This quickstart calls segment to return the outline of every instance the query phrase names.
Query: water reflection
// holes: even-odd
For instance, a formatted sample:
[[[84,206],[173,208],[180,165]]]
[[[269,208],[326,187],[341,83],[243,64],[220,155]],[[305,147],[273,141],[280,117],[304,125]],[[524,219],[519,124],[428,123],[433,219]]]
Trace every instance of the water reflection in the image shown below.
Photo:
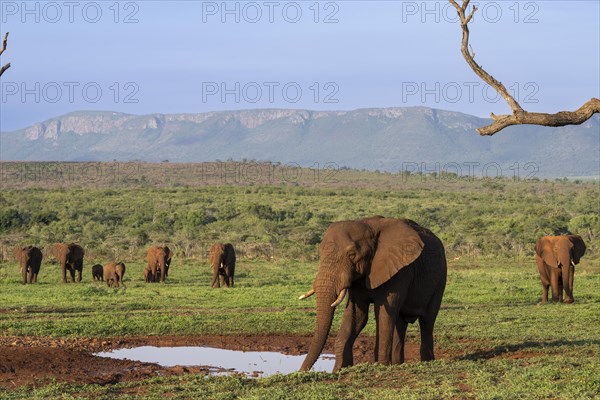
[[[286,374],[298,371],[305,357],[304,355],[293,356],[275,352],[250,352],[237,351],[206,347],[165,347],[143,346],[135,348],[120,349],[109,352],[96,353],[97,356],[111,358],[156,363],[164,367],[181,366],[209,366],[215,368],[215,374],[222,373],[222,369],[224,369],[246,374],[250,376],[259,371],[259,376],[264,377],[279,373]],[[318,359],[313,368],[314,371],[323,371],[330,372],[333,368],[335,359],[333,355],[324,354]]]

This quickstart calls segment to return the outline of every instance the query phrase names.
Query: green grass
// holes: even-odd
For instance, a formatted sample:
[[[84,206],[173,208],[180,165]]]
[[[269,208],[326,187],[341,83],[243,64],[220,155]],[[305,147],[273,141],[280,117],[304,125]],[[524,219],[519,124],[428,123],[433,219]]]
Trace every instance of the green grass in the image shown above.
[[[400,366],[359,365],[340,374],[309,373],[253,380],[237,377],[205,378],[193,375],[171,378],[156,378],[140,382],[103,386],[58,384],[7,392],[3,398],[69,398],[74,397],[113,398],[141,392],[148,398],[158,398],[171,393],[175,398],[256,399],[340,399],[347,398],[384,399],[473,398],[482,399],[543,398],[582,399],[600,397],[600,331],[600,298],[597,293],[600,282],[600,266],[583,261],[575,276],[575,304],[539,304],[541,292],[533,261],[452,261],[444,301],[436,326],[436,348],[448,356],[431,363],[410,363]],[[76,285],[58,283],[59,271],[49,266],[40,277],[40,285],[21,286],[15,263],[2,263],[0,270],[6,277],[0,282],[0,331],[3,335],[71,337],[103,337],[129,335],[282,334],[311,334],[314,322],[314,300],[298,301],[296,297],[312,283],[317,267],[315,263],[294,261],[274,262],[240,260],[236,288],[217,290],[209,288],[211,276],[209,265],[188,260],[173,263],[168,283],[148,285],[142,281],[142,263],[129,262],[126,277],[127,290],[116,291],[92,280],[89,273],[84,275],[84,282]],[[416,325],[409,327],[409,340],[418,342],[418,330]],[[364,334],[375,335],[372,317]],[[338,309],[332,332],[337,330],[342,312]]]

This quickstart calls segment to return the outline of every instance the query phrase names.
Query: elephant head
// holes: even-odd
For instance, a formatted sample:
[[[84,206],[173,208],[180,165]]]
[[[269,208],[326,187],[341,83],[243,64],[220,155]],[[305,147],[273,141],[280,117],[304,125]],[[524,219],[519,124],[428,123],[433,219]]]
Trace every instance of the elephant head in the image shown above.
[[[541,257],[546,264],[552,267],[559,268],[564,266],[568,266],[572,263],[576,265],[579,264],[581,258],[585,254],[586,246],[580,235],[561,235],[559,236],[546,236],[539,239],[536,243],[535,250],[537,255]]]
[[[304,298],[316,293],[317,311],[315,332],[306,357],[300,370],[309,370],[322,352],[330,330],[335,308],[343,299],[355,280],[359,281],[368,289],[375,289],[386,282],[404,267],[414,262],[421,254],[424,244],[416,230],[419,226],[414,221],[377,217],[367,219],[333,223],[327,230],[320,245],[320,266],[311,290],[300,298]]]

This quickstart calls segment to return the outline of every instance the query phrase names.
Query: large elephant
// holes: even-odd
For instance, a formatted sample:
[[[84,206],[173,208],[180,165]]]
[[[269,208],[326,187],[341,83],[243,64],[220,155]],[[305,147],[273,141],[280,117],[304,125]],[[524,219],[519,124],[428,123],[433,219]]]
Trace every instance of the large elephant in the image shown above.
[[[216,243],[211,246],[210,253],[210,260],[213,272],[212,288],[220,288],[222,282],[227,287],[234,287],[234,277],[236,257],[234,247],[229,243],[224,244],[222,243]]]
[[[538,239],[535,246],[536,257],[536,261],[542,285],[542,303],[548,302],[548,287],[551,286],[552,290],[552,300],[556,302],[563,300],[563,288],[566,296],[564,303],[571,303],[574,301],[573,290],[574,266],[580,262],[580,258],[585,254],[586,246],[582,238],[577,235],[561,235],[557,236],[545,236]]]
[[[120,281],[124,289],[126,287],[123,281],[124,276],[126,268],[123,262],[117,263],[111,263],[104,265],[103,270],[103,276],[106,283],[108,287],[112,287],[113,285],[117,288],[119,288],[119,283]]]
[[[151,246],[147,252],[147,265],[144,271],[145,282],[164,282],[168,275],[168,271],[173,254],[171,250],[166,246]]]
[[[34,246],[24,246],[26,247],[16,246],[13,251],[14,257],[19,261],[22,280],[22,284],[31,283],[36,283],[38,274],[41,266],[43,255],[40,249]]]
[[[433,342],[434,325],[441,303],[446,284],[447,266],[443,244],[432,232],[407,219],[386,218],[377,216],[366,219],[333,223],[327,230],[320,245],[320,266],[312,288],[301,299],[316,293],[317,311],[315,332],[306,357],[301,367],[302,372],[310,369],[322,351],[330,330],[335,308],[348,293],[348,299],[335,345],[336,362],[333,371],[353,364],[352,348],[355,339],[367,323],[370,302],[374,304],[377,330],[374,360],[383,364],[395,364],[404,362],[404,345],[407,326],[418,319],[421,333],[420,357],[424,361],[434,359]]]
[[[75,282],[75,272],[78,272],[77,282],[80,282],[82,278],[83,263],[84,255],[84,249],[79,245],[72,243],[68,244],[64,243],[57,243],[52,246],[50,251],[53,257],[57,259],[61,266],[62,278],[63,283],[67,283],[66,275],[66,271],[69,271],[71,278],[71,282]]]

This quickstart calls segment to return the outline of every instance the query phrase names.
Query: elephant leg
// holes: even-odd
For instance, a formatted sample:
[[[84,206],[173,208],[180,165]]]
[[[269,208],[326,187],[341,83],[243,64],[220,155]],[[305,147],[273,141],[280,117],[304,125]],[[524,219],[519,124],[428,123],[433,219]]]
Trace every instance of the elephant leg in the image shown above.
[[[431,319],[420,317],[419,320],[421,340],[420,351],[420,355],[421,361],[430,361],[435,359],[434,355],[433,346],[434,345],[433,334],[435,318]]]
[[[414,276],[414,268],[404,268],[385,283],[377,288],[369,292],[374,303],[374,307],[376,320],[376,338],[375,361],[382,364],[390,364],[392,360],[392,353],[394,338],[397,328],[396,324],[400,316],[400,312],[408,294],[409,289]]]
[[[229,279],[227,275],[224,270],[221,270],[221,274],[222,282],[223,286],[228,287],[229,287]]]
[[[82,278],[82,271],[83,270],[79,269],[77,271],[77,282],[81,282]]]
[[[398,316],[398,307],[393,304],[392,305],[375,303],[375,315],[377,323],[376,334],[377,338],[376,338],[375,361],[382,364],[387,365],[391,363],[392,346],[394,333]]]
[[[230,287],[233,287],[234,285],[233,275],[234,276],[233,270],[231,267],[227,267],[225,270]]]
[[[220,286],[225,286],[225,284],[226,282],[224,273],[222,269],[219,269],[219,276]]]
[[[75,270],[74,268],[70,268],[69,270],[71,279],[71,283],[74,283],[75,281]]]
[[[546,303],[548,300],[548,294],[549,284],[544,284],[546,283],[542,282],[542,303]]]
[[[67,283],[66,275],[67,269],[66,270],[66,265],[64,265],[61,267],[62,273],[62,281],[63,283]]]
[[[396,328],[394,332],[393,342],[392,357],[392,364],[400,364],[404,363],[404,354],[406,330],[407,330],[408,324],[403,318],[399,317],[396,323]]]
[[[435,322],[441,306],[444,289],[444,285],[440,286],[435,289],[433,297],[427,307],[424,314],[419,319],[421,341],[420,350],[420,355],[421,361],[430,361],[435,359],[434,352],[434,341],[433,334]]]
[[[545,264],[542,258],[536,254],[536,264],[539,272],[542,289],[542,303],[546,303],[548,300],[548,288],[550,284],[550,279],[551,267]]]
[[[558,302],[563,302],[563,287],[562,278],[560,275],[558,278]]]
[[[336,372],[343,368],[353,365],[353,345],[357,337],[365,326],[368,320],[368,315],[369,303],[365,301],[355,302],[351,292],[350,297],[342,318],[342,323],[336,339],[335,346],[336,362],[332,372]]]
[[[30,269],[29,271],[28,282],[31,283],[29,284],[34,283],[34,276],[33,269]]]

